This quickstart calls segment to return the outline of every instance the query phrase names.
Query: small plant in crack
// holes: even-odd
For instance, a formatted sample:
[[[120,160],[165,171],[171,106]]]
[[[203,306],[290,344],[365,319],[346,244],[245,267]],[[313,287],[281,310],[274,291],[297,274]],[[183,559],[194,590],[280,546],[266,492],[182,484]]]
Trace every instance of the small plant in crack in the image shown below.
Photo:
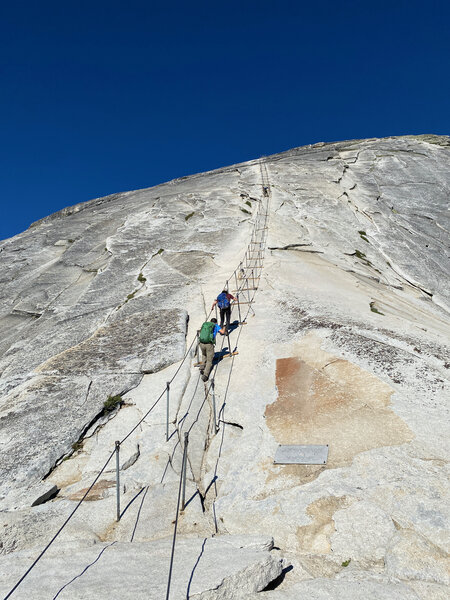
[[[354,250],[356,251],[352,254],[355,256],[359,259],[367,266],[372,267],[372,263],[367,259],[366,254],[362,252],[359,250]]]
[[[381,315],[385,316],[384,314],[375,307],[375,302],[373,301],[371,302],[370,303],[370,310],[375,313]]]
[[[244,203],[250,207],[252,206],[250,201],[248,200]]]
[[[111,412],[117,407],[122,405],[123,401],[122,396],[118,395],[114,395],[116,396],[109,396],[107,400],[104,403],[104,409],[103,409],[105,413]]]
[[[74,442],[71,447],[74,452],[77,452],[81,450],[83,446],[83,440],[79,440],[75,442]],[[70,457],[65,457],[68,458]]]
[[[243,208],[239,209],[244,213],[250,215],[251,215],[251,212]]]
[[[196,211],[192,212],[185,216],[185,221],[187,222],[190,218],[194,216],[195,212]]]
[[[365,231],[361,230],[358,231],[358,232],[362,240],[363,239],[365,242],[369,243],[369,241],[366,236],[367,235]]]
[[[345,567],[349,566],[349,565],[351,561],[351,559],[349,559],[341,563],[342,568],[343,567]]]
[[[134,290],[133,292],[127,295],[127,299],[126,299],[125,303],[134,298],[134,297],[138,290]]]
[[[142,283],[145,283],[146,282],[146,278],[144,276],[142,272],[140,272],[137,278],[138,281]]]
[[[160,248],[157,252],[152,255],[152,258],[158,255],[161,255],[164,251],[164,249]]]

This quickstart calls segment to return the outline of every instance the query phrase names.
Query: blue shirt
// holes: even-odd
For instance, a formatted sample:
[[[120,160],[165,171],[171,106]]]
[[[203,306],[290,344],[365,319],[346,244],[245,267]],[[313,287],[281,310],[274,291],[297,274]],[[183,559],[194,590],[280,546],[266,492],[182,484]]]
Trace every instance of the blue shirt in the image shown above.
[[[215,341],[215,339],[217,334],[220,330],[220,328],[218,324],[215,324],[213,332],[213,337]]]

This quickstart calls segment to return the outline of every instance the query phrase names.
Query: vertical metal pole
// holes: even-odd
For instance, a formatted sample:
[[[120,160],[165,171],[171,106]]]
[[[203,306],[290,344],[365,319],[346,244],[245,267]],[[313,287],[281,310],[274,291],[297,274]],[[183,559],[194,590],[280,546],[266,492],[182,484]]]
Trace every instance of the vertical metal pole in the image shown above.
[[[200,361],[200,353],[199,336],[199,331],[197,331],[197,347],[196,351],[197,355],[197,363],[201,362]]]
[[[120,441],[115,441],[116,464],[116,506],[117,504],[116,520],[119,521],[120,519],[120,462],[119,457],[120,445]]]
[[[188,439],[189,435],[187,431],[184,434],[184,446],[182,466],[182,494],[181,511],[184,511],[185,507],[185,501],[186,481],[187,461],[187,457]]]
[[[218,319],[218,312],[217,303],[215,306],[215,317],[217,321]]]
[[[249,304],[251,303],[250,291],[249,286],[249,282],[247,277],[246,275],[246,280],[245,280],[246,282],[247,292]]]
[[[239,321],[239,323],[242,323],[240,307],[239,299],[239,295],[237,292],[236,297],[238,309]]]
[[[169,437],[169,402],[170,386],[170,382],[166,382],[166,396],[167,400],[166,405],[166,441],[168,441]]]
[[[216,435],[218,430],[217,425],[216,409],[215,396],[215,384],[213,379],[211,383],[212,395],[213,414],[214,428],[214,432]]]
[[[253,287],[254,288],[255,288],[255,284],[254,273],[253,268],[251,272],[252,273]]]
[[[229,354],[231,355],[232,352],[231,345],[230,341],[228,327],[226,330],[226,333],[228,341]]]

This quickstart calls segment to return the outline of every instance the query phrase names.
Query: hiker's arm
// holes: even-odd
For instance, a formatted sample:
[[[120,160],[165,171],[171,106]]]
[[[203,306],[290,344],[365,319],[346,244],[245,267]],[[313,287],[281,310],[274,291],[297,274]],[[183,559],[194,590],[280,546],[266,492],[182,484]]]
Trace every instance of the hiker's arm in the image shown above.
[[[211,311],[212,310],[213,310],[217,303],[218,302],[217,299],[215,299],[212,305]]]
[[[226,327],[224,327],[226,326],[222,327],[222,329],[219,329],[219,333],[222,335],[225,335],[226,331]]]

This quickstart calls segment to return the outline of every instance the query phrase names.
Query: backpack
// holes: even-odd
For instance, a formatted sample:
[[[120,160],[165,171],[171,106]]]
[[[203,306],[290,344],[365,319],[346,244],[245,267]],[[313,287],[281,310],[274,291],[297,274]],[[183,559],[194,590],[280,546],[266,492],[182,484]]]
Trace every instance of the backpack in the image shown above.
[[[229,298],[228,300],[227,294],[226,294],[222,292],[217,298],[219,308],[222,309],[228,308],[230,305]]]
[[[213,343],[214,345],[214,337],[213,332],[216,324],[212,322],[204,322],[202,325],[199,336],[199,342],[204,343]]]

